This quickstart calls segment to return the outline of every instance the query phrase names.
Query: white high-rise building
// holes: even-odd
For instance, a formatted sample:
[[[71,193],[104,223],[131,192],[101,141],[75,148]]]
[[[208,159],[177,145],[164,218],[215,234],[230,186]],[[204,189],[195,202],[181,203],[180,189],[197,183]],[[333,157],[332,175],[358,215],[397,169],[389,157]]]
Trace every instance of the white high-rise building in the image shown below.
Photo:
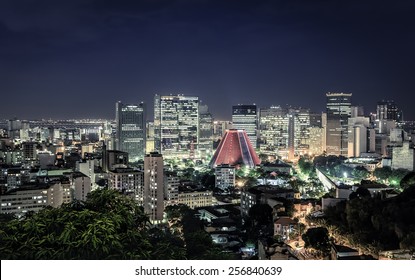
[[[368,147],[368,131],[370,122],[368,117],[354,117],[348,119],[348,157],[360,157],[361,153],[365,153],[369,151],[370,147]]]
[[[152,222],[157,222],[163,220],[164,204],[164,166],[163,159],[162,155],[156,152],[148,153],[144,158],[144,202],[143,204],[145,213],[149,214],[149,217]]]

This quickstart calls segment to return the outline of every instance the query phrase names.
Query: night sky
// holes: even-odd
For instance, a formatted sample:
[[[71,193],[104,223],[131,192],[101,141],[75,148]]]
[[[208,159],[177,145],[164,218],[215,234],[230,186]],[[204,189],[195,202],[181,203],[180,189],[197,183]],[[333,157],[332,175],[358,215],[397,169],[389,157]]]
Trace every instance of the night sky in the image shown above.
[[[260,107],[275,105],[307,106],[317,112],[325,111],[325,92],[352,92],[354,105],[364,105],[366,112],[374,111],[378,100],[393,99],[403,111],[405,120],[415,120],[415,52],[415,1],[335,1],[255,0],[251,1],[169,0],[123,1],[95,0],[42,1],[0,0],[0,86],[1,102],[0,119],[19,118],[23,119],[46,118],[115,118],[115,101],[127,103],[146,102],[149,111],[148,118],[152,118],[154,94],[178,93],[198,96],[208,106],[216,119],[231,119],[231,105],[256,103]]]

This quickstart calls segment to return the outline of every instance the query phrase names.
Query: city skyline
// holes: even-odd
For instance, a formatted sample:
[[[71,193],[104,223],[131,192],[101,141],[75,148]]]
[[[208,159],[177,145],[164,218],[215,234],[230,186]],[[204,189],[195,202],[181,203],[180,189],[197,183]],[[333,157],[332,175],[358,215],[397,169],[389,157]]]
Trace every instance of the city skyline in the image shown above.
[[[128,103],[143,103],[152,108],[154,95],[179,94],[198,96],[203,104],[207,104],[216,119],[231,119],[232,106],[239,104],[255,104],[260,108],[272,105],[288,105],[305,107],[317,112],[325,112],[325,93],[330,92],[353,93],[352,105],[363,105],[366,113],[375,111],[377,101],[392,99],[403,112],[405,120],[415,120],[415,110],[412,110],[414,86],[412,82],[415,40],[413,33],[415,5],[409,1],[379,3],[374,1],[338,3],[329,1],[210,1],[76,1],[64,2],[2,1],[0,7],[0,74],[3,78],[0,91],[5,101],[0,114],[0,119],[79,118],[115,118],[113,104],[119,100]],[[148,118],[152,119],[151,110]]]

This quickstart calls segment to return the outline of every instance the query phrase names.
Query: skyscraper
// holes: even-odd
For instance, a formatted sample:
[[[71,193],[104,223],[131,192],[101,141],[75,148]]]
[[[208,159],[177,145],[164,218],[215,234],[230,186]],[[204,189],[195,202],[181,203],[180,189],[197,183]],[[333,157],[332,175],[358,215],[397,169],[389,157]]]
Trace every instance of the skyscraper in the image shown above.
[[[137,104],[122,104],[120,101],[116,103],[116,121],[117,125],[116,140],[116,149],[129,153],[129,162],[135,162],[144,158],[146,143],[146,122],[145,107],[143,103]]]
[[[369,139],[370,133],[370,121],[368,117],[359,116],[357,117],[349,118],[348,123],[348,157],[359,157],[363,153],[370,152],[374,152],[374,150],[370,150],[370,143]]]
[[[144,157],[144,199],[143,204],[145,213],[148,214],[151,221],[160,221],[163,219],[164,203],[164,168],[163,159],[162,155],[157,152],[151,152]]]
[[[199,145],[199,98],[194,96],[174,95],[165,96],[155,95],[154,114],[154,128],[155,150],[159,151],[166,158],[190,158],[196,155],[198,151]]]
[[[257,105],[236,105],[232,107],[232,121],[234,129],[244,129],[246,132],[251,142],[251,143],[255,150],[257,147],[257,134],[258,124]]]
[[[288,110],[279,106],[272,106],[269,108],[262,108],[260,111],[260,145],[261,153],[272,155],[277,155],[285,158],[287,157],[288,137]]]
[[[199,108],[199,144],[198,146],[200,154],[201,157],[204,158],[208,156],[210,157],[212,155],[213,151],[213,118],[211,114],[208,109],[208,105],[200,105]]]
[[[376,115],[378,120],[390,120],[401,121],[402,119],[402,112],[398,110],[397,106],[393,100],[382,100],[377,103],[377,115]]]
[[[341,155],[347,157],[348,153],[348,119],[351,115],[351,93],[330,93],[330,92],[326,94],[327,100],[327,104],[326,109],[327,109],[326,144],[326,151],[328,155]]]

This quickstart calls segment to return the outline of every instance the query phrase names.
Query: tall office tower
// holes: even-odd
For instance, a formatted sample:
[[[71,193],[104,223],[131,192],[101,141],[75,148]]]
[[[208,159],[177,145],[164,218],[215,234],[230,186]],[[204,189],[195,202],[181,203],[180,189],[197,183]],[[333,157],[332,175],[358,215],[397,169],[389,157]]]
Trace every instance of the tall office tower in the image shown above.
[[[161,152],[165,158],[190,158],[197,155],[199,142],[199,97],[179,95],[173,95],[165,96],[155,95],[154,114],[154,128],[155,150]]]
[[[123,104],[120,102],[116,102],[116,121],[117,125],[116,138],[116,144],[117,150],[129,153],[129,162],[136,162],[144,158],[146,141],[146,125],[145,127],[146,120],[145,107],[143,103],[137,104]]]
[[[288,114],[288,160],[292,160],[294,159],[295,147],[296,143],[295,142],[295,127],[296,129],[295,122],[295,112],[291,111]]]
[[[262,108],[260,111],[260,149],[262,153],[274,156],[278,155],[279,156],[285,158],[287,157],[288,141],[288,110],[279,106],[272,106],[269,108]]]
[[[294,159],[292,158],[300,155],[308,153],[310,141],[310,110],[306,108],[290,108],[289,111],[289,155],[289,159]]]
[[[323,153],[324,149],[323,141],[324,137],[324,128],[316,126],[311,126],[309,132],[310,132],[309,149],[309,154],[314,155],[320,155]]]
[[[213,140],[216,141],[221,139],[227,130],[232,128],[232,122],[230,121],[219,121],[215,120],[213,123]]]
[[[315,113],[311,112],[309,113],[310,123],[310,127],[319,127],[321,128],[323,126],[322,121],[322,114],[320,113]]]
[[[20,131],[22,128],[22,121],[15,118],[16,119],[9,120],[7,121],[8,127],[8,137],[11,139],[20,138]]]
[[[201,158],[211,157],[213,153],[213,118],[211,114],[208,109],[208,105],[200,105],[199,108],[199,146],[198,146]]]
[[[322,148],[323,152],[327,152],[327,113],[325,112],[324,111],[321,115],[321,122],[323,131],[322,144]]]
[[[369,151],[370,147],[368,145],[368,141],[370,134],[368,136],[370,122],[368,117],[364,117],[360,116],[361,117],[357,117],[349,118],[348,123],[348,157],[360,157],[361,153],[365,153]]]
[[[326,105],[327,113],[326,140],[326,151],[328,155],[341,155],[347,157],[348,153],[348,143],[347,139],[348,133],[348,119],[351,115],[351,93],[330,93],[330,92],[326,94],[327,100],[327,107]]]
[[[364,107],[362,106],[351,106],[351,116],[352,118],[357,117],[363,117],[364,115]]]
[[[310,111],[310,117],[309,138],[309,148],[308,153],[314,155],[318,155],[322,154],[325,149],[324,146],[325,139],[323,123],[323,114],[321,113],[311,113]],[[324,142],[323,140],[324,137]]]
[[[377,119],[380,120],[393,120],[397,121],[397,122],[402,120],[401,117],[402,114],[398,109],[394,101],[392,100],[382,100],[377,103]]]
[[[233,129],[244,129],[246,132],[251,142],[251,143],[255,150],[257,147],[257,134],[258,124],[257,105],[237,105],[232,107],[232,117]]]
[[[151,152],[144,157],[144,199],[143,204],[145,213],[148,213],[149,217],[152,222],[157,222],[163,220],[164,202],[164,180],[163,159],[162,155],[157,152]]]
[[[235,166],[243,165],[249,168],[253,168],[258,165],[259,165],[261,161],[257,155],[254,148],[250,142],[245,130],[230,129],[226,132],[209,164],[210,168],[215,168],[216,166],[225,164]]]

